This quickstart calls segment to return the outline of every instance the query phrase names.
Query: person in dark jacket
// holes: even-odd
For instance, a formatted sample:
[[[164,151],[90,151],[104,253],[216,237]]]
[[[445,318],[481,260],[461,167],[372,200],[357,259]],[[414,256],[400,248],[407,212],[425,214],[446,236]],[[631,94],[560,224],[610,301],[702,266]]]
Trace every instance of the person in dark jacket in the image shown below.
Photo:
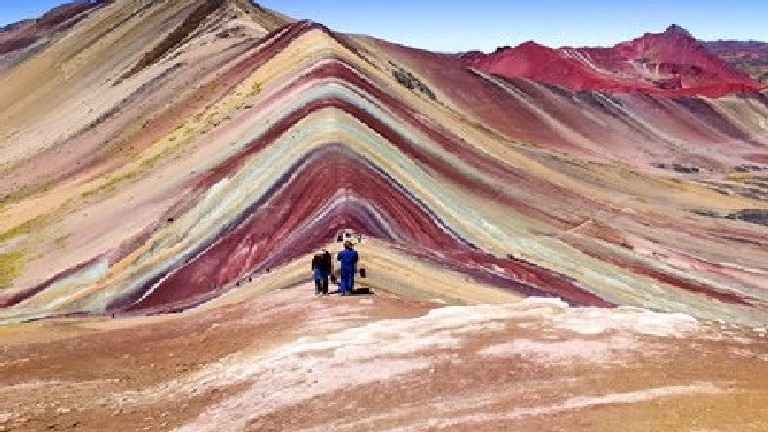
[[[315,293],[318,295],[328,295],[328,280],[330,275],[333,271],[332,258],[330,253],[326,250],[323,249],[313,256],[312,265],[313,276],[316,288]]]
[[[359,259],[358,252],[354,250],[352,242],[348,240],[344,244],[344,249],[337,254],[337,259],[340,263],[340,286],[339,291],[342,296],[351,295],[354,288],[354,277],[356,270],[357,263]]]

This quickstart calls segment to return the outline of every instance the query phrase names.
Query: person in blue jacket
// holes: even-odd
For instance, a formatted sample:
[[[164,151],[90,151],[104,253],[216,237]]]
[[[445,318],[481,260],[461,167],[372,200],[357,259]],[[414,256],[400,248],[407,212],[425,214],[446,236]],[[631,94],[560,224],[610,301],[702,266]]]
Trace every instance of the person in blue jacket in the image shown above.
[[[352,241],[346,241],[344,244],[344,249],[337,254],[337,259],[340,263],[340,272],[339,291],[342,296],[351,295],[354,287],[354,276],[356,272],[356,268],[359,257],[358,252],[354,250]]]

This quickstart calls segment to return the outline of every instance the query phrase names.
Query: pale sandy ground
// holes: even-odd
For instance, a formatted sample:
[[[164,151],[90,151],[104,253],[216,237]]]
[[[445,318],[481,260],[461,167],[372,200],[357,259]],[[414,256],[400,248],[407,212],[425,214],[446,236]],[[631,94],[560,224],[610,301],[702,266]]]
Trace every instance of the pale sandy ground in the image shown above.
[[[556,300],[534,299],[495,305],[446,305],[444,300],[411,300],[380,289],[368,296],[315,298],[305,282],[289,289],[272,289],[235,303],[224,299],[184,314],[146,318],[61,320],[0,328],[0,431],[82,430],[95,431],[491,431],[768,431],[768,349],[765,330],[697,321],[685,315],[660,314],[637,309],[573,309]],[[267,277],[233,292],[235,298],[271,285]]]

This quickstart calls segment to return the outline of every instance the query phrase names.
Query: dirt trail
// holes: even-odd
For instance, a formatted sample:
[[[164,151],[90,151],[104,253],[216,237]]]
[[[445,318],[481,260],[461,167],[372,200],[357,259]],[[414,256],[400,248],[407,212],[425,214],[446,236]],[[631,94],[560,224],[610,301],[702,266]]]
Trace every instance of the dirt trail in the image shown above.
[[[642,431],[689,430],[762,431],[768,429],[768,352],[763,331],[732,326],[701,323],[683,315],[658,314],[637,309],[574,309],[552,299],[528,299],[516,304],[447,306],[438,302],[407,300],[382,291],[370,296],[314,298],[308,284],[296,288],[271,291],[242,303],[170,316],[111,320],[68,320],[3,329],[9,342],[0,354],[0,431],[84,430],[229,431],[318,431],[527,430]]]

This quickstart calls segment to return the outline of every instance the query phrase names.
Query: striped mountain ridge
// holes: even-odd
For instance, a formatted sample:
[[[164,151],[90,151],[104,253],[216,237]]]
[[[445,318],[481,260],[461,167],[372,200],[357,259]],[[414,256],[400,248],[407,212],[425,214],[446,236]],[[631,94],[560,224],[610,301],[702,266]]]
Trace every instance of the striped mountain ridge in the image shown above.
[[[485,290],[501,289],[515,296],[559,297],[578,306],[630,305],[745,323],[764,322],[768,300],[767,234],[763,226],[712,214],[734,214],[745,209],[768,210],[760,177],[732,177],[734,167],[768,164],[768,95],[757,93],[709,98],[579,92],[522,79],[507,79],[464,68],[456,59],[361,36],[342,35],[311,21],[293,21],[271,11],[232,1],[150,3],[143,9],[128,1],[115,1],[92,12],[40,52],[0,76],[0,192],[5,195],[0,222],[4,270],[10,275],[0,296],[0,321],[13,322],[58,316],[173,312],[227,299],[245,278],[262,278],[306,260],[306,255],[330,242],[339,228],[353,228],[371,239],[368,257],[374,288],[459,302],[472,293],[447,293],[433,272],[448,271]],[[684,175],[664,167],[697,167],[699,176]],[[301,283],[286,271],[285,287]],[[422,276],[404,270],[426,265]]]

